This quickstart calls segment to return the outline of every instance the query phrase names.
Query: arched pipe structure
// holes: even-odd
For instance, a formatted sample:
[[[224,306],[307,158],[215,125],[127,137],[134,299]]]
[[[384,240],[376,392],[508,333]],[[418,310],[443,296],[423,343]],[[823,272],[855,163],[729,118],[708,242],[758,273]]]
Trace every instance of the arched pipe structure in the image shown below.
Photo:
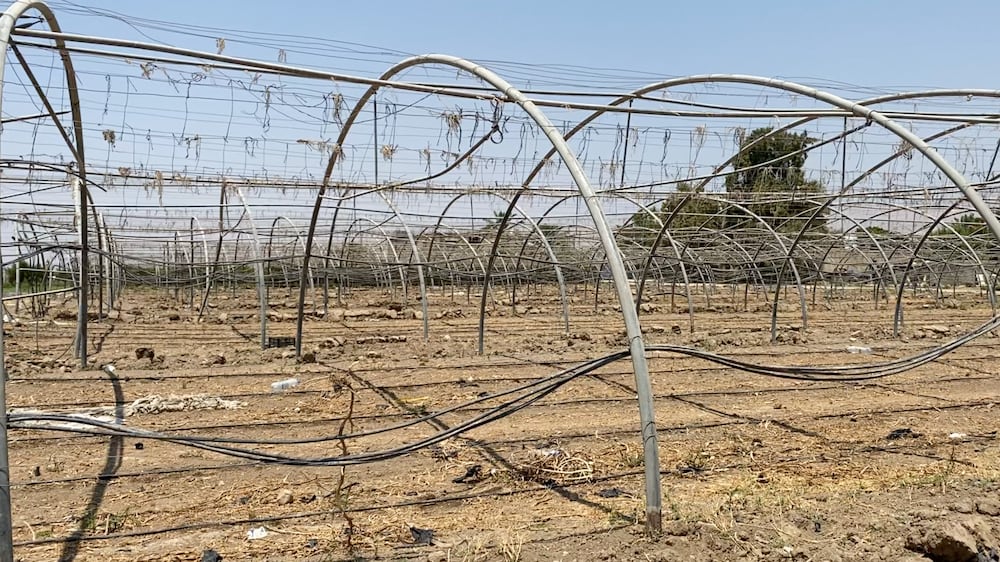
[[[790,250],[792,253],[797,248],[808,230],[808,226],[827,209],[831,206],[834,200],[843,196],[862,181],[879,169],[907,153],[908,153],[908,147],[904,147],[888,157],[877,163],[849,183],[844,186],[835,197],[828,197],[821,205],[817,206],[808,219],[803,227],[799,231],[792,242]],[[903,128],[899,128],[912,138],[916,138],[922,143],[926,150],[933,150],[928,143],[942,137],[964,129],[972,125],[968,123],[963,123],[936,133],[925,138],[921,139],[908,130]],[[772,335],[776,321],[777,308],[775,307],[772,311]],[[894,333],[898,336],[898,326],[899,322],[898,315],[894,325]],[[781,272],[777,278],[778,290],[780,290],[782,279]],[[907,142],[912,144],[911,139],[903,136],[896,133]],[[1000,240],[1000,231],[994,231],[994,235]],[[949,177],[952,181],[956,181],[956,186],[962,189],[954,178]],[[967,188],[974,193],[973,188],[967,185]],[[789,259],[786,263],[791,263],[791,254],[789,254]],[[947,171],[942,168],[938,166],[947,176]],[[927,157],[925,150],[920,151]],[[897,302],[897,310],[901,301],[901,300]],[[997,119],[994,115],[990,119]],[[784,269],[784,263],[782,267],[782,274]],[[994,223],[996,223],[996,219],[994,215]],[[992,290],[990,293],[992,302]],[[947,165],[943,159],[940,160]],[[991,216],[993,212],[988,212]],[[966,197],[968,200],[968,193]]]
[[[672,235],[665,226],[662,218],[648,207],[631,198],[625,197],[628,201],[638,206],[642,212],[651,217],[658,226],[658,236],[665,236],[677,260],[684,284],[689,316],[689,330],[692,334],[695,328],[694,323],[694,305],[690,281],[682,251]],[[647,258],[636,282],[636,289],[635,306],[638,312],[641,303],[643,288],[655,251],[655,242],[653,247],[648,250]]]
[[[546,252],[551,260],[556,276],[556,280],[559,284],[559,296],[562,303],[563,323],[567,334],[569,331],[569,300],[566,294],[566,283],[560,263],[547,238],[538,223],[514,204],[511,199],[499,194],[486,191],[469,191],[454,198],[442,209],[441,214],[435,224],[429,247],[428,254],[433,250],[437,232],[449,209],[462,198],[477,195],[487,195],[497,197],[508,202],[508,210],[515,210],[528,221],[532,229],[541,239]],[[486,280],[491,267],[488,265],[483,268],[484,279],[483,284],[483,292],[479,308],[479,354],[484,352],[484,340],[486,313],[486,302],[490,292],[490,283]],[[498,250],[500,237],[502,230],[498,227],[487,263],[493,263],[494,255]],[[482,266],[482,261],[477,254],[476,258]],[[514,297],[512,292],[511,301]]]
[[[268,264],[272,263],[272,251],[273,245],[272,241],[274,238],[276,228],[279,221],[283,221],[287,224],[294,236],[301,250],[305,253],[306,247],[302,236],[297,227],[292,220],[284,216],[279,216],[273,219],[268,233],[267,256]],[[315,291],[315,284],[312,273],[310,272],[309,279],[310,289]],[[294,252],[289,258],[294,259]],[[282,271],[286,268],[282,264]]]
[[[426,257],[429,261],[433,261],[433,249],[438,235],[438,231],[442,229],[449,231],[458,238],[470,253],[470,259],[478,263],[480,272],[485,272],[485,265],[480,254],[475,249],[471,242],[457,228],[447,225],[442,225],[443,215],[441,216],[434,226],[424,226],[418,234],[418,239],[424,239],[430,230],[428,249],[427,248]],[[445,257],[446,261],[450,261],[442,250],[441,254]]]
[[[386,80],[411,67],[432,64],[450,66],[469,73],[485,82],[521,107],[543,132],[559,154],[585,202],[597,229],[611,268],[623,314],[639,399],[640,420],[645,464],[646,526],[648,531],[658,533],[662,530],[662,503],[659,473],[660,468],[654,418],[653,398],[645,352],[645,347],[638,318],[633,307],[625,267],[598,199],[579,162],[557,129],[538,107],[510,84],[491,71],[466,60],[446,55],[425,55],[407,59],[387,70],[379,79]],[[336,151],[331,156],[314,206],[309,229],[303,274],[307,266],[322,200],[340,152]],[[361,97],[342,128],[336,146],[341,146],[360,112],[377,90],[377,86],[372,86]],[[296,337],[296,352],[301,353],[303,310],[305,298],[305,282],[301,278]]]
[[[507,213],[515,211],[527,221],[532,231],[538,235],[545,251],[552,263],[559,288],[564,328],[564,333],[569,334],[569,305],[565,279],[559,259],[540,225],[541,220],[537,221],[519,207],[516,202],[516,196],[509,198],[500,194],[492,194],[509,203],[504,216],[509,221]],[[479,354],[484,354],[485,316],[486,303],[490,287],[489,279],[484,277],[483,292],[480,304],[480,311],[478,331],[478,350]],[[491,251],[484,274],[492,270],[492,264],[499,249],[499,241],[504,230],[498,225]],[[530,237],[526,237],[523,242],[513,271],[518,271],[520,261]],[[515,305],[516,297],[516,283],[511,289],[511,305]]]
[[[659,241],[665,236],[673,220],[677,217],[684,204],[695,199],[701,199],[723,205],[718,211],[706,219],[705,224],[718,217],[725,217],[730,209],[735,209],[760,225],[776,242],[784,254],[783,264],[791,262],[791,270],[796,282],[800,299],[800,305],[803,328],[807,326],[808,316],[805,292],[798,269],[791,260],[789,250],[780,234],[762,217],[745,206],[738,203],[721,198],[709,196],[702,193],[690,192],[663,222],[656,239],[651,247],[649,257],[645,261],[637,286],[637,302],[641,298],[650,265]],[[776,288],[772,310],[776,310],[780,299],[779,289]],[[776,324],[772,321],[772,342],[776,336]],[[783,267],[779,276],[785,272]]]
[[[250,207],[239,185],[235,183],[234,190],[244,209],[244,213],[248,218],[250,227],[251,243],[254,260],[254,267],[257,279],[258,311],[260,318],[260,343],[262,351],[268,347],[267,323],[268,309],[268,289],[265,274],[264,256],[261,250],[259,238],[254,218]]]
[[[410,259],[408,265],[416,266],[422,314],[423,337],[426,342],[429,338],[428,303],[424,267],[424,260],[414,237],[412,229],[397,207],[382,189],[376,192],[402,227],[411,251]],[[296,348],[297,354],[301,354],[302,320],[301,316],[304,310],[304,284],[300,289],[299,317],[297,321],[296,336]],[[328,253],[332,245],[332,237],[342,205],[346,199],[338,198],[330,228],[330,239],[328,243]],[[311,241],[314,237],[316,214],[308,230],[305,247],[311,249]],[[310,254],[308,250],[304,256],[303,269],[307,274]],[[406,279],[401,277],[403,292],[406,293]],[[317,206],[314,210],[317,214],[321,200],[317,198]],[[346,233],[345,235],[345,246],[342,250],[342,255],[346,248]],[[322,187],[318,197],[322,197]],[[332,165],[329,171],[332,173]],[[304,282],[300,277],[300,283]]]
[[[904,270],[898,287],[894,317],[893,336],[898,336],[903,319],[902,302],[905,289],[906,279],[913,266],[922,247],[939,225],[948,230],[953,236],[958,238],[978,263],[983,274],[988,278],[989,274],[975,251],[964,237],[957,232],[951,225],[943,222],[963,201],[959,200],[950,206],[930,223],[914,248]],[[990,302],[994,304],[993,291],[990,287]]]
[[[411,228],[397,207],[381,188],[374,191],[383,201],[399,222],[405,233],[411,252],[410,265],[416,265],[422,313],[423,337],[426,342],[429,337],[428,303],[424,270],[424,262]],[[306,251],[303,258],[303,277],[309,273],[309,264],[319,210],[334,167],[340,154],[338,150],[333,152],[317,197],[308,229],[305,243]],[[301,357],[301,346],[305,293],[305,280],[300,276],[300,288],[296,334],[296,356]],[[331,223],[324,260],[327,266],[331,255],[335,228],[344,203],[348,198],[338,197]],[[342,145],[350,128],[346,123],[353,123],[363,106],[359,104],[352,113],[350,122],[346,120],[336,147]],[[403,291],[405,296],[406,287],[404,279]],[[324,307],[327,301],[324,296]]]
[[[407,283],[403,265],[398,250],[392,241],[392,237],[387,233],[383,227],[385,222],[380,223],[369,217],[357,217],[351,222],[346,231],[345,236],[345,246],[351,244],[364,232],[359,228],[354,228],[358,223],[367,222],[373,228],[379,232],[385,240],[385,244],[389,249],[392,254],[392,258],[391,263],[383,249],[383,261],[390,267],[386,268],[390,271],[393,263],[399,272],[399,279],[401,291],[405,293]],[[376,283],[379,286],[380,281],[376,264],[372,262],[371,266]],[[392,281],[392,276],[390,272],[385,274],[387,287],[391,287]],[[345,261],[346,255],[342,252],[341,259],[342,263]],[[369,247],[367,251],[374,254],[374,247]]]
[[[863,223],[844,213],[837,209],[831,207],[830,211],[838,216],[839,220],[848,222],[853,225],[849,228],[844,230],[836,240],[842,240],[850,233],[856,229],[862,232],[868,240],[870,240],[881,257],[883,263],[887,269],[894,287],[897,283],[897,278],[890,258],[879,241]],[[826,263],[827,258],[835,246],[834,244],[829,244],[826,250],[817,262],[819,266],[817,270],[822,277],[822,264]],[[874,303],[876,310],[878,307],[878,290],[884,283],[881,273],[877,278],[876,282]],[[870,264],[875,272],[877,263],[869,257],[867,253],[861,252],[861,254]],[[815,291],[814,289],[813,301],[815,304]]]
[[[70,56],[63,38],[56,38],[55,43],[63,65],[71,108],[74,143],[70,140],[59,122],[56,111],[43,99],[49,114],[66,140],[68,146],[76,160],[81,195],[77,203],[81,220],[79,257],[82,272],[89,270],[87,205],[88,197],[84,151],[84,133],[77,81]],[[8,49],[11,45],[11,35],[19,18],[28,10],[33,9],[39,12],[52,31],[60,34],[61,29],[55,16],[46,4],[39,0],[17,0],[0,15],[0,51],[5,55],[0,58],[0,107],[2,107],[4,78]],[[0,421],[0,562],[13,561],[12,526],[10,507],[9,464],[7,449],[7,420],[5,414]],[[81,368],[88,368],[87,331],[87,309],[89,294],[86,279],[82,279],[78,290],[77,347]],[[0,315],[0,408],[6,412],[6,377],[2,315]],[[0,301],[4,294],[0,285]]]
[[[429,335],[428,303],[424,270],[424,261],[413,234],[411,226],[404,220],[397,207],[383,191],[379,191],[378,193],[389,208],[400,222],[408,241],[412,253],[409,265],[413,265],[415,259],[419,286],[421,303],[423,335],[424,341],[428,341]],[[296,340],[301,339],[298,333]]]
[[[390,263],[387,257],[383,260],[388,270],[395,267],[399,273],[400,289],[405,299],[406,289],[406,274],[405,269],[402,265],[398,250],[392,242],[392,239],[381,226],[388,223],[389,218],[379,222],[370,217],[362,216],[353,218],[345,230],[338,260],[339,268],[344,269],[349,265],[354,265],[355,260],[351,254],[356,240],[364,231],[355,227],[360,223],[366,222],[372,225],[381,234],[393,255],[393,259]],[[367,264],[375,272],[374,276],[377,286],[379,283],[379,277],[377,271],[376,264]],[[387,286],[391,285],[392,274],[386,272]],[[374,249],[369,249],[368,253],[374,253]]]
[[[55,43],[64,67],[73,123],[73,140],[65,133],[56,113],[41,90],[40,95],[49,115],[61,133],[76,162],[76,174],[79,179],[80,196],[77,203],[80,225],[79,235],[80,239],[79,259],[81,271],[89,271],[88,214],[87,210],[89,197],[84,150],[84,135],[76,75],[64,39],[56,36]],[[33,9],[38,11],[53,33],[61,33],[61,29],[53,13],[45,3],[39,0],[17,0],[0,15],[0,49],[5,55],[11,44],[11,35],[18,19],[27,11]],[[81,368],[88,368],[87,331],[89,288],[85,277],[81,282],[78,289],[77,350]],[[6,62],[6,55],[0,61],[0,107],[2,107],[3,92],[2,87]],[[0,362],[3,358],[3,341],[0,335]],[[4,543],[3,536],[4,530],[0,528],[0,543]],[[0,319],[0,333],[2,333],[2,319]],[[0,552],[0,562],[3,556]],[[16,53],[20,61],[20,54]]]
[[[866,106],[918,98],[966,96],[1000,97],[1000,91],[976,89],[948,89],[901,93],[879,96],[855,103],[821,91],[786,81],[743,75],[700,75],[667,80],[648,85],[611,101],[605,108],[599,109],[581,121],[564,135],[567,140],[612,108],[654,91],[695,83],[720,82],[750,83],[797,93],[836,106],[868,121],[875,121],[913,146],[925,156],[949,178],[970,201],[987,223],[994,237],[1000,240],[1000,223],[981,199],[958,172],[928,145],[904,128]],[[823,116],[806,116],[774,130],[756,141],[763,142],[766,138],[808,123]],[[541,172],[547,162],[555,153],[554,148],[540,159],[523,184],[526,185]],[[702,187],[738,158],[738,152],[714,169],[712,173],[699,179]],[[777,299],[772,310],[772,326],[776,322]],[[636,303],[641,298],[641,288]],[[686,197],[678,207],[686,202]],[[659,239],[654,244],[654,252]]]
[[[432,253],[436,240],[438,231],[451,207],[463,198],[480,195],[497,197],[509,202],[511,200],[497,193],[483,190],[471,190],[460,194],[449,201],[443,208],[433,228],[428,248],[428,256]],[[553,262],[557,278],[563,287],[563,278],[561,267],[554,253],[549,250],[549,255]],[[480,316],[481,324],[485,314],[485,305],[490,288],[484,283]],[[464,241],[473,252],[485,276],[487,268],[483,263],[480,255],[472,247],[466,239],[462,237]],[[568,329],[568,305],[565,298],[564,289],[561,293],[564,304],[564,319]],[[534,221],[519,209],[519,213],[530,221],[532,228],[544,237]],[[479,354],[483,354],[483,331],[480,327]]]
[[[200,321],[205,312],[218,269],[223,247],[226,232],[225,223],[228,216],[227,193],[229,183],[223,180],[220,186],[219,210],[218,225],[218,237],[213,259],[207,262],[207,269],[205,285],[197,318]]]
[[[193,248],[195,244],[194,239],[195,226],[197,225],[197,230],[201,233],[202,251],[204,259],[205,277],[205,291],[209,287],[212,266],[210,264],[210,256],[208,246],[208,235],[207,230],[202,227],[200,220],[197,216],[191,216],[190,221],[190,243],[192,250],[192,265],[190,269],[191,275],[191,290],[190,295],[191,299],[190,306],[194,308],[194,287],[195,283],[194,266],[194,252]]]

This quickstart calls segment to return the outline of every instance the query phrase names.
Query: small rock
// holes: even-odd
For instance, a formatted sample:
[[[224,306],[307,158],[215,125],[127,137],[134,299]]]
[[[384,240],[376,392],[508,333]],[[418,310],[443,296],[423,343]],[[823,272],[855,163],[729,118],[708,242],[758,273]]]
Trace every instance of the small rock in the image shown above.
[[[215,354],[208,357],[202,364],[210,366],[219,365],[226,365],[226,359],[223,355],[219,354]]]
[[[302,354],[300,361],[302,363],[316,363],[317,359],[315,351],[307,351]]]
[[[200,561],[203,562],[220,562],[224,559],[219,553],[211,549],[207,549],[203,551]]]
[[[994,499],[984,499],[977,502],[976,511],[981,514],[995,517],[1000,516],[1000,502]]]
[[[177,313],[172,313],[168,314],[167,319],[170,321],[179,321],[181,318],[179,314]]]
[[[136,348],[135,353],[136,359],[149,359],[151,362],[155,357],[155,352],[153,348],[144,347]]]
[[[960,501],[951,507],[954,512],[965,514],[970,514],[974,511],[974,507],[971,501]]]
[[[320,347],[331,348],[336,348],[344,346],[345,339],[343,337],[335,336],[334,337],[326,338]]]
[[[293,502],[293,495],[291,491],[287,489],[282,489],[278,494],[275,502],[279,505],[287,505]]]
[[[680,335],[682,332],[682,328],[679,324],[674,324],[671,328],[672,333],[676,335]]]
[[[941,325],[931,325],[923,327],[923,331],[931,332],[937,334],[944,335],[949,334],[950,330],[947,326]]]
[[[919,536],[911,536],[907,541],[907,549],[921,553],[938,562],[968,562],[976,559],[978,551],[976,540],[967,529],[955,522],[945,522],[932,527]]]

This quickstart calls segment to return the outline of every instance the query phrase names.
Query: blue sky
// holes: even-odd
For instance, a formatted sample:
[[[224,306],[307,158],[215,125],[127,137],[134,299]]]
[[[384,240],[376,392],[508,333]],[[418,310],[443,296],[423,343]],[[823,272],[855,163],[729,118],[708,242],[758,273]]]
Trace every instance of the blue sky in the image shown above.
[[[912,0],[905,2],[850,0],[823,2],[789,0],[765,2],[715,1],[568,2],[509,0],[503,2],[411,1],[352,2],[327,0],[272,2],[249,0],[107,0],[102,2],[82,0],[79,5],[110,9],[133,16],[188,24],[326,38],[387,48],[409,53],[441,52],[479,60],[494,60],[625,69],[670,76],[707,73],[742,73],[791,78],[843,82],[890,89],[948,86],[996,88],[995,53],[1000,52],[1000,38],[994,26],[1000,19],[1000,2],[981,0],[936,1]],[[103,19],[62,16],[66,30],[102,35],[114,31]]]
[[[621,93],[667,77],[714,73],[742,73],[789,79],[859,99],[885,92],[943,87],[999,89],[991,60],[1000,43],[990,26],[1000,19],[1000,2],[724,2],[566,3],[546,2],[378,2],[210,0],[50,0],[65,32],[147,41],[215,53],[218,39],[226,39],[224,54],[372,77],[412,53],[445,53],[479,61],[521,88]],[[136,59],[73,54],[81,89],[89,173],[108,189],[94,195],[109,216],[149,221],[169,210],[185,225],[195,211],[212,224],[219,178],[243,178],[262,185],[276,178],[314,185],[322,175],[343,115],[332,113],[333,95],[341,95],[345,115],[364,89],[342,82],[284,77],[165,63],[147,74]],[[610,189],[628,184],[650,203],[683,179],[710,173],[739,146],[737,132],[789,122],[764,113],[745,118],[605,115],[569,143],[594,185]],[[386,88],[378,93],[379,120],[368,106],[347,140],[333,181],[384,184],[413,179],[443,168],[485,133],[492,107],[487,100],[465,100]],[[898,139],[872,126],[810,153],[809,176],[832,189],[855,177],[867,178],[860,188],[935,186],[941,182],[921,158],[898,159],[869,177],[867,169],[898,148]],[[508,107],[502,142],[489,142],[476,149],[475,157],[434,182],[437,189],[518,187],[549,147],[525,115]],[[671,90],[671,103],[697,102],[729,107],[809,109],[818,105],[810,99],[760,87],[704,85]],[[26,120],[5,126],[4,149],[9,157],[62,163],[71,159],[61,138],[47,120]],[[935,144],[975,180],[992,167],[998,128],[990,124],[964,130]],[[271,189],[247,194],[264,218],[280,213],[302,223],[313,192]],[[43,111],[24,74],[10,58],[3,99],[4,118],[35,114]],[[68,106],[58,57],[25,39],[21,44],[59,110]],[[407,190],[393,195],[418,224],[435,220],[453,193],[424,197]],[[998,114],[993,100],[968,98],[921,100],[920,111]],[[447,84],[475,82],[446,68],[410,70],[402,79]],[[845,126],[838,116],[812,122],[801,129],[817,139],[835,139]],[[505,203],[489,192],[461,211],[484,221]],[[541,174],[534,186],[561,190],[569,184],[564,170],[556,165]],[[564,131],[586,112],[547,106],[546,113]],[[69,201],[64,188],[18,199],[28,210],[40,201]],[[910,121],[911,130],[925,137],[951,125]],[[611,199],[619,223],[632,214],[636,205]],[[465,110],[461,132],[449,130],[444,117]],[[540,196],[528,213],[539,214],[552,203]],[[364,211],[380,217],[385,209],[373,198]],[[131,22],[93,13],[101,10],[124,14]],[[638,101],[635,108],[660,108],[660,102]],[[915,102],[884,109],[917,111]],[[580,209],[566,207],[573,218]]]

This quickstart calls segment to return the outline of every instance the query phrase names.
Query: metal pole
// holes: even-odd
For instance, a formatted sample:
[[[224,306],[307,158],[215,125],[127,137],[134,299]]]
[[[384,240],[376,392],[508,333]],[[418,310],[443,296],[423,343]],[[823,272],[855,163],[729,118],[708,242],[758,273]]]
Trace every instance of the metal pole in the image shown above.
[[[0,382],[0,404],[4,409],[0,416],[0,562],[13,562],[12,524],[8,446],[8,418],[6,412],[6,394],[7,372],[0,352],[0,374],[2,378]],[[0,350],[4,345],[3,331],[0,327]],[[0,297],[2,297],[2,283],[0,283]]]
[[[87,200],[84,183],[78,176],[73,176],[72,180],[77,207],[77,214],[80,250],[79,251],[80,287],[78,294],[77,337],[77,353],[80,360],[80,369],[86,369],[88,365],[87,335],[89,286],[89,273],[88,230],[87,219]]]
[[[3,318],[0,313],[0,562],[13,562],[14,558],[12,531],[7,425],[8,421],[6,413],[6,389],[7,375],[4,358]],[[67,143],[76,160],[81,181],[85,177],[86,167],[83,156],[83,142],[82,121],[75,74],[72,67],[72,63],[63,40],[59,38],[56,42],[66,73],[67,86],[73,117],[73,124],[76,140],[75,144]],[[0,52],[5,53],[10,45],[10,36],[17,21],[23,13],[30,9],[36,9],[47,22],[51,30],[55,32],[62,31],[54,15],[45,3],[37,0],[18,0],[9,6],[0,17]],[[0,57],[0,105],[3,99],[2,92],[6,57]],[[81,256],[86,266],[86,238],[81,241]],[[82,283],[81,302],[86,303],[86,283]],[[58,118],[51,108],[47,108],[54,121]],[[0,299],[3,295],[3,283],[0,281]],[[40,96],[44,104],[48,102],[46,96]],[[81,198],[81,206],[85,206],[86,198]],[[85,341],[86,328],[84,323],[84,347],[86,351]],[[84,353],[84,365],[87,360]],[[59,126],[60,133],[64,130]]]
[[[494,73],[472,62],[445,55],[426,55],[407,59],[390,68],[379,79],[384,81],[407,68],[424,64],[443,64],[466,71],[485,81],[519,105],[533,120],[549,140],[567,168],[594,222],[612,274],[626,329],[639,403],[640,425],[644,454],[646,510],[646,530],[656,535],[662,531],[662,503],[658,446],[656,434],[654,404],[643,337],[635,310],[623,259],[597,195],[582,167],[558,130],[537,106],[517,89]],[[334,152],[329,161],[312,211],[306,245],[311,249],[320,210],[339,152]],[[371,87],[360,99],[342,128],[337,145],[341,145],[354,122],[377,88]],[[297,353],[300,353],[305,295],[305,287],[300,285],[296,331]],[[304,268],[311,254],[306,252]]]

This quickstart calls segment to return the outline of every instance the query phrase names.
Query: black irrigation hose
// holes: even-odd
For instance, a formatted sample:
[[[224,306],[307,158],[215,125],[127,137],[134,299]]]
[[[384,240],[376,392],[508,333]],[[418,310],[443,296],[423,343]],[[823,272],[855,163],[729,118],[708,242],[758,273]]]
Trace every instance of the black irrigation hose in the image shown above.
[[[629,352],[623,349],[502,392],[481,397],[389,427],[355,433],[299,439],[259,440],[210,437],[173,436],[157,432],[128,428],[112,423],[70,415],[43,413],[9,413],[9,426],[13,428],[50,430],[96,435],[119,436],[161,440],[202,449],[234,457],[269,463],[304,466],[348,466],[391,459],[412,453],[513,414],[537,402],[576,378],[589,374],[602,367],[629,357]],[[913,356],[879,363],[824,367],[759,365],[688,347],[668,345],[650,345],[646,350],[678,353],[756,374],[787,379],[815,381],[860,381],[881,378],[906,371],[933,361],[1000,326],[1000,317],[994,317],[974,330],[948,343]],[[386,450],[351,455],[311,458],[272,454],[226,445],[294,445],[346,440],[386,433],[426,422],[452,412],[478,404],[517,394],[516,396],[462,423],[415,442]],[[33,422],[59,422],[88,426],[92,428],[45,426],[33,425]]]

